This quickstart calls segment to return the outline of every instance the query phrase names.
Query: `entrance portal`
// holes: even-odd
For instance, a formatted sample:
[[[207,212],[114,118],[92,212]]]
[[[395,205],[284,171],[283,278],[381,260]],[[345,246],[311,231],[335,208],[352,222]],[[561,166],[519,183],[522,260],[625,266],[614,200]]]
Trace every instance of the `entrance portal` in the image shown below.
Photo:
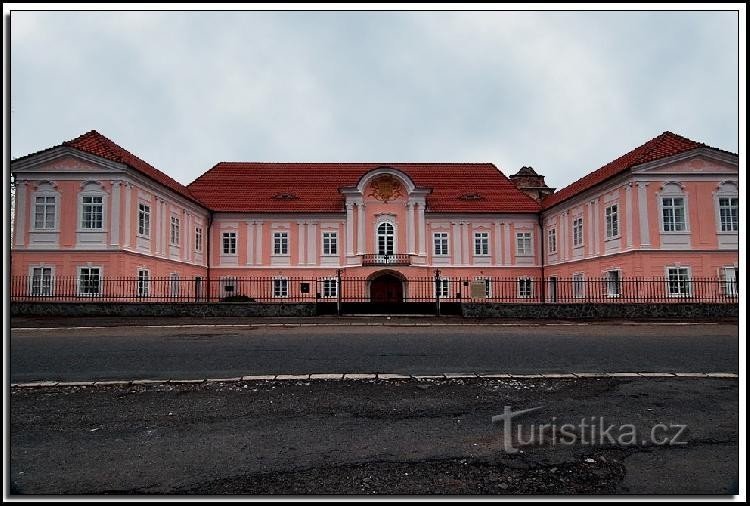
[[[372,280],[370,287],[370,298],[372,302],[385,303],[399,303],[403,301],[403,287],[401,279],[391,274],[384,274]]]

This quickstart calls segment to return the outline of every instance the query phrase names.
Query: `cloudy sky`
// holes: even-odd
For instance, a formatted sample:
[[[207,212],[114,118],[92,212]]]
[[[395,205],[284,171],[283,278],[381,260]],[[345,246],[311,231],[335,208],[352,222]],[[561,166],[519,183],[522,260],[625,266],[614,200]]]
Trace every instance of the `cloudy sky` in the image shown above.
[[[13,158],[55,145],[93,128],[186,185],[219,161],[444,161],[493,162],[508,175],[529,164],[545,175],[550,186],[562,187],[666,130],[724,149],[738,152],[738,16],[732,12],[365,12],[12,12],[10,22],[11,154]]]

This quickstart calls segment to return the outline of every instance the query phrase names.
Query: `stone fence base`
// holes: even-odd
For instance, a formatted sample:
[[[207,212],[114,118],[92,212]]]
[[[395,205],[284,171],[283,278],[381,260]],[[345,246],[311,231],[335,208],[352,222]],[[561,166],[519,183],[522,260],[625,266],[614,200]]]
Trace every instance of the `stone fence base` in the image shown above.
[[[695,320],[736,320],[739,315],[739,304],[693,303],[616,303],[542,304],[463,303],[462,308],[462,317],[528,319],[625,319],[629,320],[650,319],[677,320],[687,322]]]
[[[98,316],[123,317],[153,316],[176,317],[258,317],[262,316],[279,317],[303,317],[316,315],[316,307],[314,303],[276,303],[272,304],[254,303],[110,303],[88,302],[83,303],[55,302],[16,302],[11,304],[10,310],[11,316],[47,316],[70,317]]]

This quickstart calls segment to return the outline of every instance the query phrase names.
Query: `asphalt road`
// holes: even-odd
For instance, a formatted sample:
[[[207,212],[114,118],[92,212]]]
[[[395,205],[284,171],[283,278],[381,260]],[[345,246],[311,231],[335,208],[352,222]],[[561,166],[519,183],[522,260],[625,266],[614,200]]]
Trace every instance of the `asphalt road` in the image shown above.
[[[164,328],[121,327],[96,329],[10,330],[10,378],[12,382],[44,380],[173,379],[214,378],[267,374],[362,373],[434,374],[447,373],[632,372],[738,372],[738,326],[734,324],[702,324],[698,325],[637,325],[533,326],[511,327],[474,325],[439,327],[344,327],[326,326],[289,328],[269,327],[223,328],[219,327]]]
[[[624,379],[508,380],[475,378],[470,380],[414,381],[272,381],[117,387],[12,388],[9,397],[9,485],[11,494],[628,494],[736,494],[739,485],[738,386],[737,379]],[[513,411],[539,409],[512,418],[510,446],[505,445],[506,425],[492,422],[507,406]]]

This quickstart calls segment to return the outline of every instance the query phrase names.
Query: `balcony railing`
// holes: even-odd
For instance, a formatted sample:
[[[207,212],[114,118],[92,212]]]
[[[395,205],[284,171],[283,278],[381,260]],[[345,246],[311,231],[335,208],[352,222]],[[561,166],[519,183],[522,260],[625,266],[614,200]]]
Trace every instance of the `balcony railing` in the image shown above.
[[[362,257],[362,265],[365,266],[391,265],[406,266],[411,264],[411,255],[407,254],[393,254],[389,255],[371,254],[364,254]]]

